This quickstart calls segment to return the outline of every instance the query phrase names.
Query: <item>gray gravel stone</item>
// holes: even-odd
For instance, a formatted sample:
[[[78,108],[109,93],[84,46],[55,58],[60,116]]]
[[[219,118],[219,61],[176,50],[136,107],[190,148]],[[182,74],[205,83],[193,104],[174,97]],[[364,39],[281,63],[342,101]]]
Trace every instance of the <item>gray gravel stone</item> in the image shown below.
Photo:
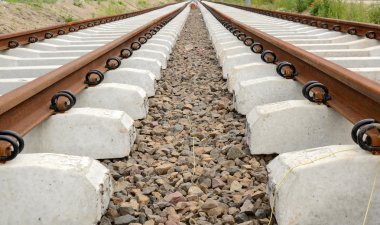
[[[261,219],[266,218],[266,214],[265,209],[262,209],[260,208],[256,210],[255,215],[256,218]]]
[[[235,146],[233,146],[229,148],[227,154],[227,158],[229,159],[233,159],[233,160],[235,159],[244,157],[246,155],[244,151],[241,149]]]
[[[124,215],[126,216],[116,217],[115,220],[115,224],[118,225],[126,225],[133,222],[138,222],[138,218],[135,217],[131,215]]]
[[[236,215],[235,220],[237,223],[242,223],[248,221],[249,219],[248,215],[245,213],[240,213]]]
[[[101,221],[101,225],[119,224],[172,225],[194,224],[215,225],[243,223],[257,225],[267,224],[270,212],[269,201],[266,191],[267,173],[265,166],[273,157],[249,156],[245,138],[245,117],[234,112],[232,105],[232,95],[228,92],[226,83],[222,78],[222,73],[199,11],[195,10],[191,12],[188,20],[174,48],[166,70],[162,70],[162,78],[157,83],[156,95],[149,99],[149,111],[146,118],[135,122],[138,132],[138,137],[129,158],[105,160],[101,162],[110,169],[115,182],[115,193],[106,214]]]

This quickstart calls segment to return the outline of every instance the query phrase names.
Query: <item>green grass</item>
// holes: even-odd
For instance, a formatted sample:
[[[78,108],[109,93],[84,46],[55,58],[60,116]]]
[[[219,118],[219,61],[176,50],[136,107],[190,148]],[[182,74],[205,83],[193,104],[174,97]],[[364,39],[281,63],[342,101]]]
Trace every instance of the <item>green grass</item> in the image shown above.
[[[139,0],[137,3],[139,7],[147,7],[148,4],[147,3],[145,0]]]
[[[310,13],[315,16],[319,16],[333,18],[348,20],[363,22],[374,22],[376,21],[371,21],[368,15],[368,11],[369,11],[371,7],[361,2],[359,3],[347,3],[342,0],[320,0],[315,2],[313,6],[310,7]]]
[[[316,16],[340,19],[345,20],[380,24],[380,0],[371,5],[364,4],[363,2],[351,3],[344,0],[251,0],[252,6],[255,7],[267,9],[294,12],[310,14]],[[244,5],[245,0],[225,0],[225,2],[230,3]]]
[[[83,1],[81,0],[74,0],[73,3],[73,5],[79,7],[83,7]]]
[[[369,10],[369,14],[368,15],[370,19],[371,22],[378,24],[380,24],[380,7],[378,6],[379,7],[374,7]]]
[[[64,19],[66,23],[72,22],[77,20],[75,19],[74,18],[74,17],[70,15],[66,16],[65,15]]]
[[[120,0],[110,0],[108,5],[107,7],[103,7],[99,12],[100,16],[108,16],[125,13],[126,11],[126,5],[124,1]]]

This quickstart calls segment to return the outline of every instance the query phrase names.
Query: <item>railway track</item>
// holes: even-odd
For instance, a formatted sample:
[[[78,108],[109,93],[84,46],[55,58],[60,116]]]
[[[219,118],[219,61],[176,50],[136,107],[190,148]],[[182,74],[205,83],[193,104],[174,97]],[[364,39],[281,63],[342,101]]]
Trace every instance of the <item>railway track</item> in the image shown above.
[[[379,26],[268,11],[203,1],[197,2],[200,12],[193,11],[189,35],[194,35],[195,14],[202,13],[221,71],[210,69],[214,56],[202,55],[210,52],[205,41],[200,39],[199,46],[188,45],[179,47],[185,52],[171,54],[190,11],[188,2],[163,6],[133,13],[95,19],[19,33],[0,36],[0,168],[0,195],[5,197],[1,200],[0,217],[5,224],[102,224],[236,224],[275,224],[282,225],[351,224],[378,225],[380,212],[380,186],[376,181],[380,165],[380,66]],[[240,115],[235,115],[223,101],[232,94],[233,107]],[[246,127],[240,124],[242,115],[246,115]],[[215,76],[226,79],[225,88]],[[161,81],[162,70],[170,82]],[[266,165],[269,181],[263,173]],[[149,109],[148,102],[153,103],[153,110]],[[268,164],[274,154],[280,154]],[[245,155],[244,150],[250,151],[251,156]],[[267,194],[262,190],[267,184]],[[162,106],[156,104],[162,98]]]
[[[375,206],[379,201],[379,195],[373,197],[373,193],[379,192],[378,187],[372,185],[373,178],[379,169],[379,131],[380,108],[379,59],[378,51],[380,47],[378,39],[379,26],[311,17],[279,12],[268,11],[208,2],[204,2],[202,12],[205,16],[211,39],[218,55],[220,64],[223,68],[223,77],[227,79],[229,91],[234,94],[234,106],[237,111],[247,116],[247,129],[246,138],[252,154],[281,154],[267,166],[269,174],[268,187],[273,212],[279,224],[335,224],[339,223],[356,224],[378,224],[379,208]],[[346,185],[351,178],[361,185]],[[370,203],[374,203],[374,209],[369,208]],[[351,176],[345,177],[348,170]],[[368,168],[362,171],[365,164]],[[366,188],[361,187],[365,182]]]
[[[2,205],[8,205],[0,210],[1,220],[6,224],[96,224],[107,209],[112,191],[111,173],[95,159],[120,158],[128,156],[136,137],[133,121],[145,117],[148,109],[147,98],[155,94],[155,81],[160,79],[161,69],[165,69],[167,60],[189,12],[186,3],[178,3],[130,14],[79,22],[68,25],[60,25],[32,31],[0,36],[0,45],[3,50],[0,55],[1,98],[0,102],[1,144],[0,154],[2,179],[1,193],[8,196],[2,200]],[[15,208],[22,209],[22,215],[17,215]],[[20,172],[20,178],[14,176]],[[36,205],[43,207],[37,210]]]

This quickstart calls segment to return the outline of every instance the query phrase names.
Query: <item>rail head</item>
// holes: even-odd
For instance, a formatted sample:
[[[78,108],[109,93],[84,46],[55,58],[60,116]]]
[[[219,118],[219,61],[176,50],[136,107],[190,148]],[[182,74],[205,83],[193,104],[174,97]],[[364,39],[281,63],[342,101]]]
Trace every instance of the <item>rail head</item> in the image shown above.
[[[351,122],[356,125],[361,124],[355,131],[355,126],[352,135],[355,142],[357,141],[367,148],[372,149],[374,153],[379,153],[380,147],[380,125],[378,121],[380,121],[380,85],[376,82],[360,75],[343,67],[279,39],[254,28],[248,26],[219,11],[215,7],[203,2],[203,4],[213,15],[220,22],[232,33],[240,40],[244,42],[247,46],[251,46],[252,51],[260,54],[264,62],[275,64],[277,72],[280,76],[297,81],[304,85],[303,94],[306,98],[317,103],[326,105],[334,109]],[[372,144],[376,144],[376,146],[371,146],[365,141],[360,142],[357,133],[361,134],[361,141],[366,135],[372,137]],[[359,132],[360,127],[368,128],[368,132],[363,133]],[[311,98],[308,92],[314,89],[313,95]],[[362,123],[366,120],[368,123]],[[368,118],[372,118],[368,122]]]

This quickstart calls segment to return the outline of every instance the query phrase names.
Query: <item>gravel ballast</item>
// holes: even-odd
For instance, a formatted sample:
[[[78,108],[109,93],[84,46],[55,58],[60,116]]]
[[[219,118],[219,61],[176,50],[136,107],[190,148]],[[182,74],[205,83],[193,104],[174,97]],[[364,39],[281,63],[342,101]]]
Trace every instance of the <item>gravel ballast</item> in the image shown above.
[[[104,160],[103,164],[111,170],[114,180],[114,195],[106,215],[101,219],[100,225],[118,224],[142,224],[146,225],[163,224],[167,225],[184,224],[238,224],[251,225],[268,224],[271,210],[266,192],[267,173],[265,167],[271,156],[262,157],[250,155],[245,138],[245,118],[234,111],[232,105],[232,95],[228,93],[226,83],[222,78],[222,71],[219,65],[199,10],[192,10],[169,61],[167,69],[162,71],[162,78],[158,83],[156,95],[149,100],[149,113],[146,119],[135,122],[139,134],[130,156],[126,159]]]

